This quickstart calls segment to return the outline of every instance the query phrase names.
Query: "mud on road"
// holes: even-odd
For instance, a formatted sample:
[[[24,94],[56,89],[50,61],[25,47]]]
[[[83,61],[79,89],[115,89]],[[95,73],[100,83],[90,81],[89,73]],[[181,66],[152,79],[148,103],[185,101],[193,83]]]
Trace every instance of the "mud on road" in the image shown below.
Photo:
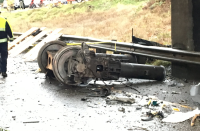
[[[188,131],[190,130],[195,131],[199,130],[199,120],[197,120],[194,127],[190,126],[191,119],[187,120],[184,122],[175,124],[167,123],[163,123],[161,119],[156,117],[151,121],[141,121],[141,117],[146,109],[143,107],[139,110],[136,108],[138,107],[137,103],[129,104],[121,102],[108,103],[106,97],[86,97],[91,90],[88,92],[87,88],[93,88],[93,84],[86,87],[74,87],[60,84],[60,83],[53,79],[46,79],[44,74],[35,72],[38,68],[37,62],[24,62],[20,56],[16,58],[8,58],[8,77],[4,79],[5,78],[0,77],[0,81],[5,83],[0,83],[0,126],[5,129],[12,131],[63,131],[69,130],[70,131],[106,131],[110,130],[119,131],[132,131],[130,130],[139,131],[143,130],[146,131],[168,131],[175,130]],[[111,95],[130,93],[145,96],[151,95],[157,97],[161,100],[169,101],[175,103],[186,104],[192,107],[200,107],[198,103],[193,102],[189,94],[189,92],[191,85],[196,83],[192,81],[186,83],[182,80],[174,79],[176,82],[184,84],[180,87],[176,86],[169,86],[169,81],[172,80],[168,78],[165,82],[155,82],[155,81],[132,79],[128,84],[123,84],[120,82],[111,84],[112,90]],[[173,94],[172,91],[180,92],[180,94]]]

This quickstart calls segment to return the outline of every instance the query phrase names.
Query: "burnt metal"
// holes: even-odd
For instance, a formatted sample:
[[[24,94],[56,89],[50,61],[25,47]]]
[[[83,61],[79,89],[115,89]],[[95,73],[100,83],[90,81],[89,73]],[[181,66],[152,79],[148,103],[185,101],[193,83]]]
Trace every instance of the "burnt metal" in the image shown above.
[[[35,36],[41,32],[41,30],[39,29],[37,30],[30,35]]]
[[[166,47],[171,47],[171,45],[163,45],[153,41],[149,41],[144,39],[138,38],[137,37],[132,35],[132,42],[136,44],[139,44],[147,46],[153,46]]]

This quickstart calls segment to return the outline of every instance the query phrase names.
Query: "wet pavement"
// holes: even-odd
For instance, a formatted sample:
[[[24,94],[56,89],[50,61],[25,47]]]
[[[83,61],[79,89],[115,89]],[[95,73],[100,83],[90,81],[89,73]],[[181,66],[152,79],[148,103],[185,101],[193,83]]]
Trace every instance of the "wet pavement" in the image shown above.
[[[36,62],[25,62],[20,57],[14,58],[8,58],[8,77],[4,79],[0,76],[0,81],[5,82],[0,85],[0,126],[10,131],[62,131],[70,130],[71,131],[106,131],[110,130],[117,131],[132,131],[130,130],[139,131],[143,130],[146,131],[169,131],[173,130],[182,131],[195,131],[199,130],[200,123],[200,119],[197,119],[194,127],[190,126],[191,119],[187,120],[184,122],[175,124],[162,122],[160,118],[155,117],[152,121],[141,121],[141,116],[144,114],[145,108],[139,109],[137,103],[131,104],[116,102],[107,102],[107,97],[86,97],[91,90],[87,90],[94,87],[91,85],[84,87],[78,87],[63,85],[53,79],[46,79],[44,74],[35,72],[39,68]],[[190,89],[192,84],[197,84],[197,82],[191,81],[186,83],[185,80],[174,79],[170,77],[166,81],[162,82],[133,79],[128,82],[123,80],[116,82],[112,82],[109,87],[112,87],[111,95],[131,93],[146,96],[152,95],[158,97],[159,99],[192,107],[200,107],[198,103],[193,102],[193,101],[189,94]],[[170,81],[174,80],[174,82]]]

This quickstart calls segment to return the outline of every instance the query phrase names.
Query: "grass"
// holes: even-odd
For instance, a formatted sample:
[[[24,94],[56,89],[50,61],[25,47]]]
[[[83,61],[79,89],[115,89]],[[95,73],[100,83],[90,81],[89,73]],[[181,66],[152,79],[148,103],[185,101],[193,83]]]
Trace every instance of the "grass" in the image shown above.
[[[1,128],[0,127],[0,131],[8,131],[8,130]]]
[[[152,62],[146,64],[150,65],[159,66],[169,67],[171,64],[171,62],[167,61],[159,60],[155,60]]]
[[[30,10],[25,12],[11,13],[3,13],[3,16],[7,17],[12,27],[15,32],[24,32],[34,26],[39,27],[47,27],[51,29],[59,28],[63,28],[62,33],[67,34],[73,35],[77,35],[89,37],[93,37],[101,39],[117,39],[118,41],[129,42],[131,41],[131,33],[132,27],[134,30],[134,35],[141,38],[157,42],[163,44],[167,45],[171,44],[171,18],[170,7],[169,0],[159,0],[161,1],[153,0],[91,0],[91,1],[80,3],[82,4],[71,4],[64,5],[59,8],[45,8]]]

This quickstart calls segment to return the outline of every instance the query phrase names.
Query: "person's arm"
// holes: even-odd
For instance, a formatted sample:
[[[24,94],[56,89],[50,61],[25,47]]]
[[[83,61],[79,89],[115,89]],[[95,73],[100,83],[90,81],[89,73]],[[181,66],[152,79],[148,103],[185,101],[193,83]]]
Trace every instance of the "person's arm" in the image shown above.
[[[12,30],[8,22],[6,20],[6,32],[9,39],[9,41],[13,41],[13,35]]]

